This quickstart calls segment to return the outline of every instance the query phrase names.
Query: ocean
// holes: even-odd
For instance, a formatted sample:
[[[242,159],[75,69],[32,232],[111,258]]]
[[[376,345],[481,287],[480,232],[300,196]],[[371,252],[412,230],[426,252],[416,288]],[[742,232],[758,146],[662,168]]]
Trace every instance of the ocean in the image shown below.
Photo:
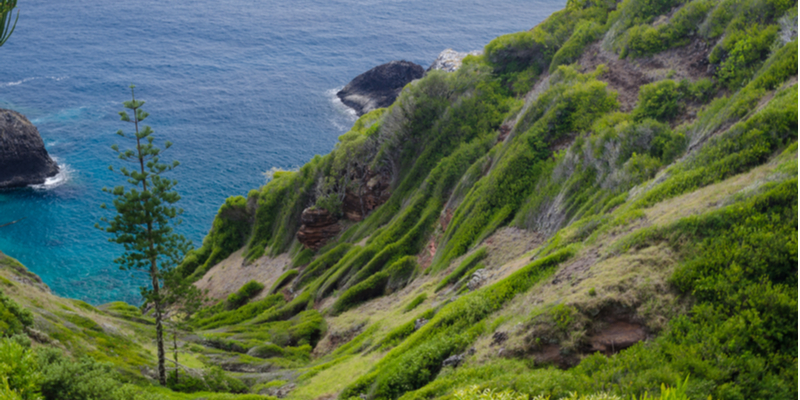
[[[76,2],[44,0],[19,0],[19,22],[11,38],[0,50],[0,107],[22,112],[37,126],[49,152],[63,169],[61,174],[38,187],[0,191],[0,223],[25,218],[18,223],[0,229],[0,251],[18,259],[47,283],[55,294],[98,304],[119,300],[139,304],[139,286],[147,283],[143,275],[120,270],[113,261],[123,249],[107,241],[109,235],[93,227],[103,215],[112,215],[98,206],[111,198],[100,189],[122,184],[121,177],[108,171],[109,164],[119,165],[110,145],[123,142],[114,132],[131,127],[118,120],[123,101],[130,99],[129,84],[135,84],[158,140],[170,140],[175,144],[164,156],[182,162],[173,173],[185,212],[179,231],[199,247],[220,205],[230,196],[243,195],[265,183],[264,172],[273,167],[288,169],[299,167],[316,154],[327,154],[355,120],[355,114],[336,99],[335,92],[363,71],[392,60],[410,60],[427,68],[443,49],[477,50],[499,35],[529,29],[566,4],[563,0],[493,0],[453,1],[332,0],[265,1],[243,0],[144,1],[130,2],[91,0]]]

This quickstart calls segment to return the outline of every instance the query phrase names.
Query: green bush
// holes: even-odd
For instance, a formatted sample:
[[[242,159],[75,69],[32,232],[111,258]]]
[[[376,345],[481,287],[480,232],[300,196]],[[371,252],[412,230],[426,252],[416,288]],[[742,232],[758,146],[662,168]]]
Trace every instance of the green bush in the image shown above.
[[[234,310],[246,304],[250,299],[254,297],[264,289],[264,285],[258,282],[251,280],[245,284],[236,292],[229,295],[226,300],[226,308],[229,310]]]
[[[688,161],[674,167],[669,177],[647,193],[636,203],[640,206],[650,205],[667,198],[673,197],[694,189],[708,185],[749,169],[764,162],[778,149],[797,139],[797,89],[796,85],[777,94],[769,104],[745,121],[736,124],[723,134],[714,138]]]
[[[408,337],[415,331],[416,325],[416,321],[420,319],[426,319],[430,320],[435,314],[435,309],[429,309],[410,321],[394,329],[388,333],[380,343],[380,348],[383,349],[396,346]]]
[[[178,269],[184,277],[188,277],[193,281],[200,278],[213,266],[226,258],[245,244],[250,232],[250,216],[247,209],[247,199],[241,196],[228,197],[220,208],[212,224],[212,228],[204,239],[201,248],[188,252]]]
[[[352,245],[348,243],[341,243],[332,249],[319,256],[304,269],[300,274],[294,287],[301,288],[309,283],[323,274],[340,260],[352,247]]]
[[[715,47],[709,57],[709,61],[720,66],[716,76],[730,88],[739,87],[752,77],[753,73],[761,66],[762,61],[766,59],[777,36],[778,26],[774,25],[764,26],[754,25],[748,29],[739,31],[725,37],[719,45]]]
[[[360,304],[369,300],[397,290],[405,286],[417,273],[418,267],[415,256],[406,256],[396,261],[384,270],[376,273],[365,280],[346,290],[331,307],[331,311],[336,314],[343,312]]]
[[[488,255],[486,247],[482,247],[467,257],[448,275],[439,283],[435,289],[435,292],[438,292],[448,285],[455,283],[467,272],[471,270]]]
[[[13,398],[28,400],[32,400],[39,399],[41,381],[42,377],[36,356],[29,348],[19,343],[19,341],[5,337],[0,339],[0,376],[3,380],[0,384],[0,395],[4,392]]]
[[[208,388],[208,390],[214,392],[237,393],[249,393],[249,388],[242,381],[227,374],[219,366],[212,366],[203,370],[203,379]]]
[[[24,332],[24,328],[31,326],[33,323],[33,316],[30,311],[20,306],[14,301],[8,297],[0,290],[0,336],[10,336]]]
[[[668,22],[655,27],[649,24],[636,25],[627,30],[615,46],[621,57],[631,56],[639,57],[657,53],[668,49],[688,45],[699,24],[705,19],[708,11],[714,6],[714,2],[710,0],[695,0],[686,4],[677,11]]]
[[[307,248],[302,250],[295,255],[292,260],[292,266],[296,268],[304,266],[308,264],[312,261],[315,254],[313,250]]]
[[[271,343],[258,346],[256,346],[247,353],[255,357],[264,358],[280,357],[284,355],[284,351],[281,347]]]
[[[679,104],[682,100],[684,95],[677,82],[668,79],[659,81],[654,83],[643,85],[639,88],[639,97],[637,105],[632,114],[636,120],[641,120],[647,118],[652,118],[659,121],[669,121],[680,112]]]
[[[298,346],[309,345],[313,348],[325,334],[327,327],[324,317],[316,310],[309,310],[300,313],[291,320],[292,326],[288,329],[289,339],[288,345],[292,346]]]
[[[525,394],[521,394],[510,390],[500,391],[496,391],[489,389],[480,390],[478,386],[476,385],[468,388],[461,389],[455,391],[454,396],[456,400],[529,400],[529,396]],[[536,396],[533,400],[545,400],[540,397]],[[623,399],[615,398],[616,399],[622,400]]]
[[[390,276],[388,271],[380,271],[342,293],[331,308],[331,311],[335,314],[341,313],[362,303],[385,294],[387,284]]]
[[[578,22],[572,35],[554,55],[549,67],[549,73],[555,72],[560,65],[567,65],[577,61],[579,57],[583,54],[585,47],[601,37],[604,32],[604,26],[596,21],[584,20]]]
[[[197,319],[192,321],[192,325],[201,329],[212,329],[223,326],[233,325],[256,317],[260,314],[271,309],[276,309],[286,303],[282,294],[278,294],[268,296],[263,299],[245,305],[237,309],[233,310],[219,312],[207,317]]]
[[[298,276],[299,272],[294,269],[290,269],[281,275],[275,282],[269,292],[271,294],[275,293],[290,282],[293,279]]]
[[[403,311],[406,312],[412,311],[414,309],[422,303],[427,299],[427,295],[426,293],[422,293],[414,298],[410,303],[405,306]]]
[[[104,399],[120,385],[118,374],[110,364],[100,363],[88,357],[83,357],[73,361],[62,353],[50,351],[43,354],[40,362],[42,377],[40,385],[41,393],[45,400]]]

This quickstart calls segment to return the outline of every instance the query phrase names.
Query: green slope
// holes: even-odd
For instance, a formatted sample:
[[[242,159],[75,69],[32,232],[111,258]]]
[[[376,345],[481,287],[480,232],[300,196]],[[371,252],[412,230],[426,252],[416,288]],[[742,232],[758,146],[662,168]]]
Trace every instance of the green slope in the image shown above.
[[[627,1],[617,2],[573,1],[532,30],[503,36],[486,45],[484,56],[469,56],[456,73],[434,71],[407,86],[392,106],[362,116],[328,156],[318,156],[295,172],[277,172],[266,186],[223,204],[202,247],[187,257],[180,269],[189,278],[211,277],[222,260],[258,268],[283,268],[262,284],[267,290],[237,309],[221,301],[201,311],[192,322],[195,332],[181,332],[187,358],[218,366],[244,381],[252,392],[299,399],[348,398],[388,399],[477,398],[476,390],[493,389],[496,397],[644,396],[663,392],[663,398],[736,399],[797,397],[797,2],[759,0]],[[317,251],[306,249],[296,238],[303,210],[310,204],[339,220],[342,230]],[[103,339],[89,334],[69,346],[115,363],[136,382],[135,364],[153,362],[140,338],[141,358],[108,357]],[[391,197],[366,199],[376,207],[363,218],[353,218],[352,194],[367,193],[378,182],[389,182]],[[126,321],[144,338],[147,327],[133,313]]]

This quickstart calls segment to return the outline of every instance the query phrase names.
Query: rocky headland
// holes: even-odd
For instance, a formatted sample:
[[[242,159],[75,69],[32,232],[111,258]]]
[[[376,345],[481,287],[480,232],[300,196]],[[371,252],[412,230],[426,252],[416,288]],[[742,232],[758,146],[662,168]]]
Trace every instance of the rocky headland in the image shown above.
[[[416,79],[422,78],[425,72],[424,68],[412,62],[404,61],[392,61],[373,68],[355,78],[336,94],[344,104],[354,109],[359,116],[379,108],[387,107],[393,103],[405,85]]]
[[[60,171],[57,164],[49,155],[45,149],[43,141],[36,127],[23,115],[12,110],[0,109],[0,188],[22,187],[33,184],[43,184],[46,178],[54,176]]]

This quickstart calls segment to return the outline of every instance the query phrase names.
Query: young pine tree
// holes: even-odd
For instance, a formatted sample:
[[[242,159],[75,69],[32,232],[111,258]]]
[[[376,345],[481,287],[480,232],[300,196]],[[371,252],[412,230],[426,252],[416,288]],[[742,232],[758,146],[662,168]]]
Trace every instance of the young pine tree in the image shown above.
[[[17,16],[13,21],[13,25],[11,24],[12,18],[12,11],[16,6],[17,0],[0,0],[0,46],[2,46],[8,39],[14,30],[19,16],[19,12],[17,12]]]
[[[155,314],[159,380],[162,385],[166,385],[165,358],[162,319],[166,299],[160,285],[164,278],[181,260],[191,245],[183,236],[174,232],[174,227],[181,223],[179,216],[184,212],[173,205],[181,198],[174,189],[178,182],[162,176],[180,164],[176,160],[169,164],[161,161],[162,150],[154,144],[153,131],[150,126],[145,126],[140,130],[140,123],[150,115],[141,109],[145,102],[135,99],[134,86],[130,85],[133,100],[123,102],[125,108],[132,111],[132,117],[125,111],[120,112],[121,120],[132,123],[134,127],[134,134],[127,134],[120,130],[116,133],[131,142],[132,148],[122,150],[115,144],[112,148],[123,162],[130,163],[132,167],[108,168],[125,176],[128,185],[102,190],[113,195],[113,203],[116,213],[112,219],[100,218],[105,226],[95,225],[100,229],[113,235],[109,241],[123,245],[125,252],[114,261],[124,270],[143,271],[149,275],[150,285],[141,288],[145,301],[153,305]],[[166,141],[163,150],[170,148],[171,143]],[[104,203],[100,208],[107,208]]]

